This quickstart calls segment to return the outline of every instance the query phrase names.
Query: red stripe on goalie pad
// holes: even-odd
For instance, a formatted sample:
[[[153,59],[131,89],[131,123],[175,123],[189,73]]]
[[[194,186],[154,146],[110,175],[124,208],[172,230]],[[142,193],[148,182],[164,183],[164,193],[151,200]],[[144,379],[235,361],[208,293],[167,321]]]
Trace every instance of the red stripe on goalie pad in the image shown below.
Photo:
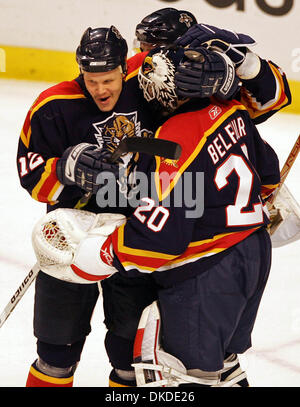
[[[142,343],[144,335],[144,329],[138,329],[135,337],[133,353],[133,358],[135,363],[140,362],[141,360],[142,354],[141,356],[142,348]]]
[[[86,280],[91,281],[99,281],[104,279],[110,276],[112,274],[102,275],[92,275],[88,273],[85,272],[73,264],[71,264],[71,267],[74,273],[78,276]]]

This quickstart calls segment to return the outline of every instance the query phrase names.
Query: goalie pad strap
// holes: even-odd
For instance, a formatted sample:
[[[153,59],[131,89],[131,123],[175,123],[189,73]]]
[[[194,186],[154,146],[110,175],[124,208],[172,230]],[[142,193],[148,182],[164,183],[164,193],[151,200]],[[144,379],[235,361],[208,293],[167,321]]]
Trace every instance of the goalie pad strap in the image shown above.
[[[231,379],[228,380],[228,379],[225,380],[220,382],[218,385],[211,387],[232,387],[240,382],[245,379],[247,379],[247,377],[246,373],[241,371],[241,373]]]
[[[158,381],[149,383],[140,387],[146,387],[156,385],[154,386],[159,386],[163,384],[166,385],[174,384],[175,381],[178,386],[178,384],[189,383],[194,383],[208,385],[212,386],[220,383],[220,379],[208,379],[200,378],[188,375],[181,372],[173,368],[167,366],[150,364],[151,363],[137,363],[135,364],[131,365],[137,369],[148,369],[158,371],[160,371],[165,379]]]

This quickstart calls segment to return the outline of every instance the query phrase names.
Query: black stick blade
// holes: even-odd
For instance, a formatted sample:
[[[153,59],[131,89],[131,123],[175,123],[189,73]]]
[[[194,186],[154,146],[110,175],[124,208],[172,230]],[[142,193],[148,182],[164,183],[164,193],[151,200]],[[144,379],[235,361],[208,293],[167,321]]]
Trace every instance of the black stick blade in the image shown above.
[[[132,138],[127,138],[121,141],[118,147],[112,155],[111,159],[114,163],[122,154],[130,152],[138,152],[159,156],[170,159],[179,159],[181,154],[181,150],[182,150],[180,145],[172,141],[161,139],[148,138],[136,137],[130,137]]]

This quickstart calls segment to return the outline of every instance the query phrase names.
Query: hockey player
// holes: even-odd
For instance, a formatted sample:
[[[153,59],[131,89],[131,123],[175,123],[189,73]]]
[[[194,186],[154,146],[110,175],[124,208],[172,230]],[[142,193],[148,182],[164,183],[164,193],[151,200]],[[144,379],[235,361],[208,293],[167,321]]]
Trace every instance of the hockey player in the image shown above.
[[[127,44],[115,27],[86,29],[76,53],[77,61],[81,72],[78,78],[68,82],[63,82],[48,89],[40,94],[27,114],[19,142],[17,161],[21,185],[25,188],[34,199],[47,204],[47,211],[52,211],[58,208],[74,208],[85,193],[93,194],[85,206],[85,210],[93,212],[118,212],[126,216],[133,211],[129,206],[118,207],[119,194],[116,194],[116,202],[99,207],[95,195],[100,186],[96,182],[96,177],[100,171],[110,172],[118,178],[119,166],[108,162],[108,158],[117,147],[122,138],[135,136],[148,137],[152,135],[155,127],[155,119],[148,110],[142,94],[138,87],[137,77],[126,80]],[[38,358],[33,364],[28,375],[27,386],[72,386],[74,372],[78,363],[85,340],[90,331],[90,320],[99,292],[97,284],[85,285],[62,282],[41,272],[36,278],[34,316],[34,334],[37,338],[37,348]],[[126,155],[128,169],[135,164],[136,156]],[[149,296],[144,298],[142,308],[154,299],[149,288]],[[124,190],[120,179],[120,191]]]
[[[256,44],[255,40],[247,35],[201,23],[197,23],[195,16],[186,10],[178,10],[174,8],[163,8],[145,16],[136,27],[136,37],[135,41],[140,43],[134,47],[144,51],[140,57],[131,60],[132,70],[139,67],[140,62],[145,58],[145,52],[157,46],[163,46],[170,45],[174,42],[178,45],[191,48],[199,46],[205,46],[223,53],[234,63],[237,75],[241,81],[240,94],[235,96],[244,104],[255,124],[261,123],[283,108],[291,103],[291,95],[285,74],[274,62],[263,59],[250,50]],[[177,85],[183,87],[181,96],[192,97],[202,96],[204,90],[203,85],[199,79],[203,73],[198,71],[199,64],[194,60],[190,59],[186,63],[185,67],[181,67],[181,81]]]
[[[148,370],[143,382],[151,386],[164,385],[175,386],[179,384],[209,386],[248,386],[245,373],[241,373],[237,356],[251,347],[251,335],[259,305],[268,278],[271,262],[271,242],[266,229],[269,219],[264,200],[278,185],[280,178],[278,159],[273,149],[262,140],[245,107],[238,100],[224,101],[209,98],[183,99],[176,97],[174,75],[177,65],[184,56],[184,50],[167,49],[150,51],[141,69],[138,80],[148,101],[155,99],[172,115],[157,131],[155,137],[178,142],[183,149],[179,160],[166,160],[162,158],[149,159],[148,177],[149,195],[144,196],[132,216],[109,236],[99,230],[99,235],[91,234],[80,242],[70,265],[72,270],[80,270],[82,276],[92,273],[100,278],[118,272],[128,279],[140,275],[151,275],[157,287],[162,330],[154,349],[150,348],[149,336],[140,346],[142,359],[135,365],[138,371]],[[202,65],[209,64],[217,57],[214,51],[198,48]],[[159,372],[161,381],[157,383],[151,381],[151,370]],[[109,248],[110,258],[99,256],[104,247]],[[157,356],[150,364],[149,354]],[[200,201],[204,204],[200,209],[196,207]],[[155,319],[148,319],[150,325]],[[147,322],[143,328],[148,329]]]
[[[195,100],[174,100],[174,67],[178,62],[178,53],[166,50],[151,54],[140,71],[140,83],[147,98],[152,94],[168,110],[175,110],[172,117],[162,125],[155,137],[179,142],[183,150],[180,160],[172,163],[162,159],[156,159],[151,169],[156,183],[155,195],[145,199],[128,222],[113,233],[111,240],[115,256],[114,265],[118,271],[127,275],[152,272],[154,279],[161,287],[158,291],[158,302],[162,323],[161,344],[153,352],[158,358],[153,364],[153,371],[159,368],[160,378],[165,379],[165,386],[181,383],[205,386],[248,386],[248,381],[239,366],[237,354],[245,352],[251,345],[251,334],[259,304],[270,271],[271,253],[270,239],[265,227],[269,221],[265,210],[264,200],[278,185],[280,178],[278,158],[270,146],[261,139],[248,113],[240,102],[234,100],[223,103],[202,99],[199,106]],[[187,190],[192,182],[196,186],[196,173],[204,173],[203,215],[195,218],[187,216],[189,209],[183,203],[182,207],[173,207],[180,182],[180,191]],[[181,361],[187,374],[182,381],[168,369],[180,365],[173,362],[172,355]],[[209,62],[211,55],[202,48],[203,65]],[[145,384],[147,376],[151,385],[151,365],[144,376]],[[165,172],[170,175],[169,185],[162,176]],[[140,362],[147,362],[146,354]],[[189,172],[193,178],[184,178]]]
[[[243,34],[237,34],[215,27],[197,24],[196,19],[188,12],[171,8],[166,8],[156,11],[143,18],[136,28],[136,37],[140,42],[139,47],[142,52],[131,59],[132,71],[137,72],[139,68],[139,64],[145,57],[148,51],[156,44],[163,46],[170,45],[177,36],[178,43],[190,48],[192,43],[214,46],[223,44],[223,50],[220,46],[216,49],[227,56],[234,63],[237,74],[241,81],[240,91],[236,96],[247,109],[254,123],[258,124],[266,120],[275,113],[291,103],[291,97],[287,80],[283,71],[275,63],[263,59],[249,50],[256,42],[250,37]],[[207,86],[209,82],[205,82],[208,77],[204,75],[205,67],[190,55],[183,64],[179,64],[178,71],[175,77],[175,82],[177,86],[177,92],[184,97],[203,97],[205,91],[211,92]],[[179,22],[182,12],[192,17],[192,28],[189,29]],[[125,373],[122,368],[117,371],[124,379],[132,377],[130,373],[130,367],[128,363]],[[125,358],[116,352],[114,359],[111,353],[111,360],[116,367],[118,358]],[[111,385],[120,381],[115,374],[111,378]],[[123,380],[122,385],[132,385],[135,381]],[[121,286],[116,291],[110,291],[121,293]],[[210,67],[206,69],[217,69],[215,64],[214,68]],[[106,280],[101,284],[107,284]]]

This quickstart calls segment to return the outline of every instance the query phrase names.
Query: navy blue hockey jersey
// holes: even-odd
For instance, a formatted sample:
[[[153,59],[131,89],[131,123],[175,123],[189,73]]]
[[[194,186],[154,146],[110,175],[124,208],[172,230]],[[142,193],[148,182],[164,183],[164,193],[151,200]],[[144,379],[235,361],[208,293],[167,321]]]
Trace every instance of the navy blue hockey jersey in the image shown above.
[[[61,185],[56,176],[56,162],[62,155],[66,148],[84,142],[96,144],[112,151],[117,147],[122,138],[135,136],[146,137],[152,136],[157,126],[155,119],[148,108],[137,82],[137,75],[133,76],[125,81],[119,100],[112,112],[101,112],[85,88],[83,80],[81,76],[75,80],[61,83],[42,92],[32,106],[28,113],[20,136],[17,159],[18,170],[21,184],[35,200],[48,204],[48,210],[52,210],[58,207],[74,207],[85,192],[78,187]],[[84,209],[95,212],[100,212],[94,195]],[[100,209],[104,211],[118,211],[117,208],[108,207]],[[137,161],[138,155],[133,158]]]
[[[234,245],[268,223],[269,219],[264,200],[278,185],[280,178],[279,164],[277,156],[273,149],[262,140],[244,105],[235,100],[222,103],[215,100],[213,104],[208,104],[199,111],[196,102],[189,102],[181,106],[177,113],[159,128],[155,137],[175,141],[181,145],[182,153],[179,160],[170,160],[156,157],[148,174],[149,194],[141,199],[140,205],[126,224],[117,229],[112,236],[113,249],[116,255],[114,265],[121,272],[129,276],[139,273],[151,273],[162,284],[169,284],[202,272]]]
[[[56,176],[56,163],[67,147],[83,142],[95,143],[101,146],[109,145],[115,148],[122,137],[139,136],[147,137],[151,136],[158,126],[158,119],[149,109],[138,88],[137,73],[146,53],[135,55],[128,60],[129,72],[119,100],[113,112],[109,113],[104,113],[99,110],[86,90],[82,78],[67,82],[63,82],[48,89],[41,93],[31,107],[27,115],[20,135],[17,159],[18,172],[21,184],[35,200],[48,204],[48,210],[52,210],[58,207],[74,207],[85,192],[78,187],[61,185]],[[254,122],[262,122],[279,110],[290,103],[290,92],[284,73],[274,63],[263,61],[263,68],[258,78],[245,82],[241,90],[241,102],[247,109]],[[99,208],[94,195],[84,208],[97,213]],[[101,211],[115,211],[128,214],[127,208],[120,208],[116,205],[101,209]],[[134,159],[139,159],[137,154]]]

